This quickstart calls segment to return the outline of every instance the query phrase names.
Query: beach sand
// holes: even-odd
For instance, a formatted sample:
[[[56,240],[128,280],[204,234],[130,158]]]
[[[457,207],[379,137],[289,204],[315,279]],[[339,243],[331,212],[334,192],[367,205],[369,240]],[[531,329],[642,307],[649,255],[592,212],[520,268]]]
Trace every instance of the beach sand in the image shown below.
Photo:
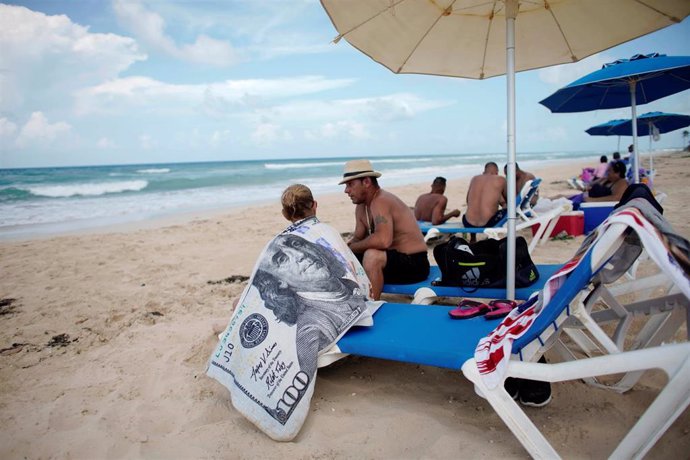
[[[0,309],[0,459],[73,458],[527,458],[522,446],[460,372],[378,360],[351,357],[319,371],[310,414],[296,440],[286,443],[274,442],[235,411],[225,388],[205,376],[205,364],[217,342],[211,328],[214,322],[228,323],[233,300],[242,292],[244,282],[222,282],[232,275],[249,276],[257,256],[270,238],[285,227],[277,196],[274,205],[230,211],[171,225],[152,226],[113,233],[104,232],[0,243],[0,299],[13,299]],[[543,409],[525,409],[562,455],[569,458],[604,458],[652,399],[661,377],[651,373],[625,395],[594,389],[578,381],[553,385],[553,402]],[[665,214],[678,233],[690,237],[690,155],[679,153],[657,158],[656,188],[667,193]],[[650,452],[651,458],[687,458],[690,447],[690,411],[686,410]],[[355,209],[345,194],[317,197],[319,217],[342,232],[353,231]],[[577,162],[532,171],[543,178],[541,196],[570,193],[564,180],[597,161]],[[533,256],[536,262],[559,262],[570,258],[583,239],[579,237],[568,241],[554,241],[537,248]],[[464,206],[467,180],[448,181],[449,207]],[[426,183],[391,189],[410,204],[430,186]]]

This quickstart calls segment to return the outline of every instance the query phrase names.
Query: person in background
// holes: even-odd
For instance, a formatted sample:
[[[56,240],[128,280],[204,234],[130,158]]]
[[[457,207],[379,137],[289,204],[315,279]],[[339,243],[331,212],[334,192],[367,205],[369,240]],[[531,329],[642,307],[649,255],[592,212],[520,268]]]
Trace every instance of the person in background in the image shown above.
[[[619,202],[628,185],[625,175],[626,169],[622,161],[618,161],[608,168],[606,179],[602,181],[598,181],[592,184],[588,191],[572,196],[567,196],[573,203],[573,209],[578,210],[581,202],[597,202],[606,201]],[[553,198],[564,197],[562,195]]]
[[[345,192],[356,206],[354,235],[348,243],[349,247],[360,260],[371,282],[371,298],[379,301],[384,283],[401,284],[409,284],[423,281],[428,277],[430,268],[427,253],[427,247],[412,210],[395,195],[382,189],[376,180],[382,174],[374,170],[369,160],[350,160],[345,165],[343,178],[340,184],[345,184]]]
[[[430,222],[434,225],[442,224],[452,217],[460,217],[460,210],[454,209],[448,213],[445,213],[448,200],[444,195],[446,187],[446,179],[443,177],[436,177],[432,183],[430,192],[420,195],[416,201],[414,211],[415,218],[419,221],[426,221]]]
[[[470,182],[467,195],[467,211],[462,217],[463,226],[471,228],[474,227],[492,227],[502,220],[506,212],[505,206],[507,189],[506,179],[498,174],[498,165],[492,161],[485,164],[484,172],[480,175],[474,176]],[[476,238],[475,234],[471,234],[471,239],[473,242]]]
[[[602,155],[600,158],[600,163],[595,169],[593,175],[594,180],[604,178],[607,176],[607,172],[609,168],[608,159],[606,155]]]
[[[524,186],[529,180],[535,180],[535,175],[529,172],[520,169],[518,163],[516,163],[516,196],[521,192]],[[530,204],[535,205],[538,200],[538,189],[530,200]],[[507,175],[507,163],[504,167],[504,175],[508,176]]]

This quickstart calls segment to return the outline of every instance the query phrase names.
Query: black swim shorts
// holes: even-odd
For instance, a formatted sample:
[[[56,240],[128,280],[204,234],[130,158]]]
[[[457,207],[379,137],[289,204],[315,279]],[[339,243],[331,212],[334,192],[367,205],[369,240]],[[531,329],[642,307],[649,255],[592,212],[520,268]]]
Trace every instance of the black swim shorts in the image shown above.
[[[386,250],[387,260],[383,273],[385,284],[410,284],[420,282],[426,280],[429,275],[430,267],[426,251],[412,254],[404,254],[394,250]]]
[[[477,226],[473,225],[467,221],[465,215],[462,216],[462,221],[465,228],[489,228],[495,226],[502,221],[506,214],[507,210],[505,209],[499,209],[497,213],[492,216],[486,224],[482,226]]]

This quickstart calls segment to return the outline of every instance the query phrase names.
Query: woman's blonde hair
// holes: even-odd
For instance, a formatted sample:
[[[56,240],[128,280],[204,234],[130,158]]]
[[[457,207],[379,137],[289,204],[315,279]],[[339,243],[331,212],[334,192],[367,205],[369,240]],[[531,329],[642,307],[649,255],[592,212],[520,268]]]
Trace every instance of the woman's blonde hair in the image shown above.
[[[310,216],[314,214],[313,210],[314,200],[311,190],[307,186],[300,184],[294,184],[287,187],[281,196],[282,212],[285,218],[291,221],[298,220]]]

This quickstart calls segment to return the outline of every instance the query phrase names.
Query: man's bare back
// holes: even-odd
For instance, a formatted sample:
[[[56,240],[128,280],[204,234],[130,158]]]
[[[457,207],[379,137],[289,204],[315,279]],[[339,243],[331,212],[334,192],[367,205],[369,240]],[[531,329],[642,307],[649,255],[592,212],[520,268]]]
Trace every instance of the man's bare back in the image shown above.
[[[467,210],[465,214],[464,219],[472,225],[476,227],[480,227],[485,226],[490,219],[495,215],[500,206],[504,206],[506,202],[506,181],[504,177],[492,174],[485,173],[480,175],[473,177],[470,183],[467,196]]]
[[[438,176],[433,180],[431,187],[431,192],[420,195],[416,201],[414,211],[415,218],[419,221],[426,221],[430,222],[434,225],[442,224],[452,217],[460,217],[460,211],[455,209],[446,214],[447,199],[444,195],[446,187],[446,178]]]
[[[420,221],[433,221],[433,212],[435,207],[440,206],[445,210],[447,203],[447,199],[445,196],[434,193],[427,193],[419,196],[416,202],[414,211],[416,219]]]

